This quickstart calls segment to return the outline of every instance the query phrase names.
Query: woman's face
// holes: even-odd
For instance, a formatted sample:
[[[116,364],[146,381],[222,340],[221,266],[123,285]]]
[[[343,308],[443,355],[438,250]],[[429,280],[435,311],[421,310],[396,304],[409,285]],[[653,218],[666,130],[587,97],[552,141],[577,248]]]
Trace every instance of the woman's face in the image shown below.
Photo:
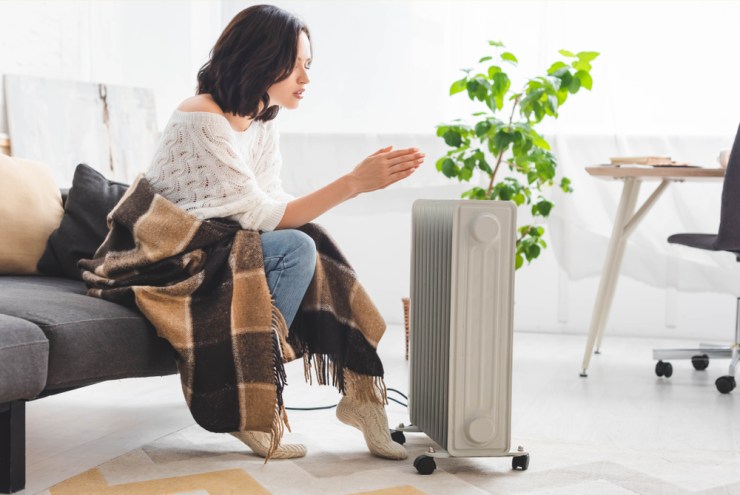
[[[305,90],[305,85],[310,82],[307,72],[307,68],[310,67],[311,59],[311,55],[310,42],[305,32],[301,31],[298,42],[298,52],[293,71],[288,78],[274,84],[268,88],[268,93],[270,101],[270,106],[277,105],[284,108],[291,109],[297,108]]]

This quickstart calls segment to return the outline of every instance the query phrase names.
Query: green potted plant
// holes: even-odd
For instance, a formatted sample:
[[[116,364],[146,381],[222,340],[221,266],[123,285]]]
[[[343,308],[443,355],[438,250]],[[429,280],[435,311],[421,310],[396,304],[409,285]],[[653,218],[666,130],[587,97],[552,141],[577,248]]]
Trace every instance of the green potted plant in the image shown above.
[[[545,75],[529,79],[517,93],[511,89],[511,80],[504,67],[517,65],[518,61],[514,54],[505,50],[502,42],[488,41],[496,54],[479,59],[479,66],[486,64],[485,70],[462,69],[466,76],[451,84],[450,95],[465,92],[471,100],[480,102],[485,110],[471,114],[479,120],[471,125],[458,118],[449,123],[436,126],[437,133],[451,149],[436,162],[436,168],[447,177],[469,182],[476,168],[487,176],[487,187],[475,187],[462,193],[462,197],[474,200],[512,200],[519,207],[531,209],[532,223],[517,227],[516,252],[516,269],[534,260],[547,245],[543,237],[545,230],[537,221],[537,217],[548,217],[554,205],[544,194],[555,182],[557,163],[548,143],[534,128],[547,117],[558,118],[559,110],[569,97],[582,89],[592,90],[591,63],[600,53],[594,52],[581,52],[574,54],[565,50],[558,51],[565,58],[552,64]],[[566,194],[573,191],[569,178],[561,177],[558,185]]]

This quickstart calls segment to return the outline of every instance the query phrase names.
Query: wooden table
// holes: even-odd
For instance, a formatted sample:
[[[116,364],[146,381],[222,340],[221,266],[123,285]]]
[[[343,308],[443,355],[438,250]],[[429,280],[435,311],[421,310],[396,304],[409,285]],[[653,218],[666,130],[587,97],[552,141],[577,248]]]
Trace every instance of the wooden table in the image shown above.
[[[724,168],[674,167],[615,166],[595,166],[585,168],[589,174],[597,178],[608,180],[621,180],[624,184],[602,272],[589,330],[583,361],[581,376],[585,377],[595,345],[595,354],[599,353],[606,323],[614,296],[614,291],[624,252],[626,240],[652,206],[671,182],[696,181],[715,181],[724,179]],[[640,186],[643,181],[660,181],[657,187],[635,213]]]

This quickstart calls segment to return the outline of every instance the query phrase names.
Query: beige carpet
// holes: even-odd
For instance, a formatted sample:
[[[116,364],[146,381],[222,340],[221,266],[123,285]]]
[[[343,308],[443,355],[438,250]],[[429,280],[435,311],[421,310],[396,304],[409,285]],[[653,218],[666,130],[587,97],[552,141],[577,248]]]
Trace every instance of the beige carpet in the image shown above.
[[[193,424],[50,487],[43,495],[117,494],[318,494],[322,495],[375,494],[600,494],[740,494],[740,392],[721,397],[712,386],[714,376],[722,369],[712,364],[712,373],[695,373],[687,363],[677,364],[671,381],[655,378],[649,354],[654,342],[637,339],[610,339],[609,353],[600,356],[588,381],[578,377],[577,368],[583,343],[583,336],[518,334],[515,340],[512,432],[513,448],[522,444],[531,454],[529,471],[512,471],[510,458],[466,458],[436,459],[437,469],[431,476],[418,475],[412,460],[433,445],[423,433],[406,434],[409,459],[401,461],[380,460],[367,452],[361,433],[335,419],[334,409],[304,412],[288,411],[293,432],[286,434],[286,441],[306,443],[309,451],[305,459],[262,461],[231,435],[210,433]],[[300,362],[287,368],[289,381],[285,394],[287,406],[302,407],[336,403],[338,396],[333,388],[305,385]],[[407,370],[400,333],[394,332],[382,347],[388,386],[406,390]],[[387,407],[391,425],[409,421],[405,407],[392,403]]]
[[[211,434],[196,426],[189,427],[58,484],[47,491],[52,495],[103,494],[107,495],[209,494],[382,494],[386,495],[530,493],[535,494],[736,494],[740,493],[740,461],[736,458],[728,460],[720,452],[698,464],[694,453],[620,450],[611,451],[585,446],[529,442],[534,452],[530,469],[524,472],[510,470],[510,460],[505,458],[437,459],[437,470],[430,476],[419,475],[412,466],[413,459],[425,451],[430,442],[421,434],[407,435],[410,457],[404,461],[387,461],[373,457],[362,450],[361,437],[342,425],[327,422],[323,433],[317,430],[312,434],[288,434],[290,440],[306,442],[310,449],[308,457],[296,460],[274,460],[265,465],[262,460],[251,454],[233,437]],[[313,421],[294,421],[302,427],[309,427]]]

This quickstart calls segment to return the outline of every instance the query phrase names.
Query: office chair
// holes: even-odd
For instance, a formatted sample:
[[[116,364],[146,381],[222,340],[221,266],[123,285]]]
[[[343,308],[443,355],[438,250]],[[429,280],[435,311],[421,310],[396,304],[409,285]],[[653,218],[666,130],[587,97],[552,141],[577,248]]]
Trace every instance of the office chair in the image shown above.
[[[739,126],[724,177],[721,205],[719,233],[715,234],[701,234],[687,233],[671,235],[667,242],[712,251],[726,251],[735,255],[738,262],[740,262],[740,128]],[[736,306],[735,338],[733,345],[723,346],[700,344],[700,348],[680,349],[653,349],[653,358],[658,360],[655,369],[657,376],[669,378],[673,372],[671,363],[662,359],[691,359],[693,366],[696,370],[703,370],[708,367],[710,358],[730,358],[729,375],[718,377],[715,383],[717,390],[724,394],[730,393],[736,386],[735,370],[740,360],[740,298],[738,296]]]

